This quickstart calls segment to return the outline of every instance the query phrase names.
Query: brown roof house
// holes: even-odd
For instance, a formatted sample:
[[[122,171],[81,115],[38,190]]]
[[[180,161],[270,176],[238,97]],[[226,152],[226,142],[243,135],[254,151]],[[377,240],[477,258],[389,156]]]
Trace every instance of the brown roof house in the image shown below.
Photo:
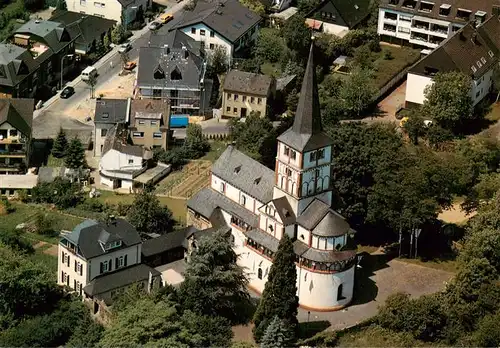
[[[34,99],[0,99],[0,174],[20,174],[24,173],[29,164],[29,160],[31,147],[32,123],[34,106]]]
[[[450,38],[444,41],[442,45],[433,51],[418,62],[409,70],[407,78],[406,94],[405,98],[407,107],[423,104],[425,99],[424,89],[433,83],[433,76],[440,72],[459,71],[471,77],[472,81],[470,93],[474,106],[489,94],[492,84],[493,67],[498,63],[500,54],[500,20],[494,15],[478,27],[475,23],[470,23],[458,31]]]
[[[143,99],[141,100],[133,100],[131,104],[130,119],[129,129],[132,141],[134,145],[139,145],[149,149],[160,147],[166,150],[168,147],[168,141],[170,137],[169,127],[170,105],[167,99]]]
[[[276,82],[274,78],[268,76],[235,70],[231,70],[226,76],[224,81],[222,103],[222,115],[225,117],[232,117],[245,118],[252,112],[256,112],[262,117],[266,117],[267,107],[270,98],[274,95],[276,88]]]
[[[418,0],[381,0],[379,6],[378,27],[377,31],[382,40],[399,44],[410,44],[417,48],[430,49],[436,48],[446,39],[451,37],[457,31],[471,21],[480,24],[484,22],[493,15],[498,16],[498,0],[430,0],[426,1]]]

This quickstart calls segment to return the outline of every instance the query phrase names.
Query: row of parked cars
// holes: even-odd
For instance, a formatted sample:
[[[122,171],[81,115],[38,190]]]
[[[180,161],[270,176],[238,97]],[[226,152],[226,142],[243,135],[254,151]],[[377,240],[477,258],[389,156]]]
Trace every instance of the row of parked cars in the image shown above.
[[[174,18],[172,14],[167,13],[163,13],[157,20],[151,22],[148,26],[149,29],[155,31],[153,30],[158,30],[162,25],[167,23],[173,19]]]

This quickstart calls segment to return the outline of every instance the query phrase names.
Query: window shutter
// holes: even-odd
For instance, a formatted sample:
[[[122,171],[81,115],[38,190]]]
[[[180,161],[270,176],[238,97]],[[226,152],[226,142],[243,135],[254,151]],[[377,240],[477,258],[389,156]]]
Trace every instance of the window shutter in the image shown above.
[[[76,290],[75,291],[77,290],[77,286],[76,279],[74,279],[74,287],[72,287]]]
[[[67,266],[70,267],[70,257],[71,256],[67,255]]]
[[[118,268],[119,266],[118,258],[115,258],[115,267]]]
[[[82,277],[83,273],[83,264],[80,264],[80,274]]]
[[[78,261],[74,260],[74,270],[76,273],[77,269],[77,262]]]
[[[125,255],[124,258],[124,266],[127,266],[127,255]]]
[[[66,274],[67,286],[69,287],[70,282],[70,278],[69,273],[67,276]]]
[[[66,253],[62,252],[61,253],[62,258],[61,258],[63,265],[65,261],[65,254]]]
[[[107,270],[112,271],[113,267],[112,264],[113,266],[112,262],[112,258],[110,258],[109,263],[109,269]]]
[[[61,271],[61,283],[65,282],[64,281],[64,273],[65,272]]]
[[[102,274],[104,270],[104,267],[103,262],[100,262],[100,274]]]

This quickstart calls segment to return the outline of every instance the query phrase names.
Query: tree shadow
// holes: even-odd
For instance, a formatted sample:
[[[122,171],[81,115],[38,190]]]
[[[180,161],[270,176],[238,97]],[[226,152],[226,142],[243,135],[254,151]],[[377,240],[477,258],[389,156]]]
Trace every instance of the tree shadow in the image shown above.
[[[331,322],[324,320],[320,321],[304,322],[298,324],[298,338],[301,339],[307,339],[312,337],[318,333],[323,331],[327,329],[327,328],[331,326]]]

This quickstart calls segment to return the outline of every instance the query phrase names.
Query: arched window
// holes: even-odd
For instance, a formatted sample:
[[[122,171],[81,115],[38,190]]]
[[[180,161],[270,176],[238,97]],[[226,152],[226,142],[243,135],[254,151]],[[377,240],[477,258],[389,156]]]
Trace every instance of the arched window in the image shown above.
[[[261,279],[262,279],[263,275],[262,274],[262,268],[259,267],[258,272],[258,278]]]
[[[246,196],[242,195],[241,194],[240,203],[241,205],[245,205],[246,203]]]
[[[225,193],[225,183],[221,182],[220,185],[220,191],[223,193]]]
[[[280,188],[284,188],[285,186],[284,176],[281,176],[280,184]]]
[[[343,292],[343,284],[341,284],[338,286],[337,293],[337,301],[343,300],[344,299]]]

